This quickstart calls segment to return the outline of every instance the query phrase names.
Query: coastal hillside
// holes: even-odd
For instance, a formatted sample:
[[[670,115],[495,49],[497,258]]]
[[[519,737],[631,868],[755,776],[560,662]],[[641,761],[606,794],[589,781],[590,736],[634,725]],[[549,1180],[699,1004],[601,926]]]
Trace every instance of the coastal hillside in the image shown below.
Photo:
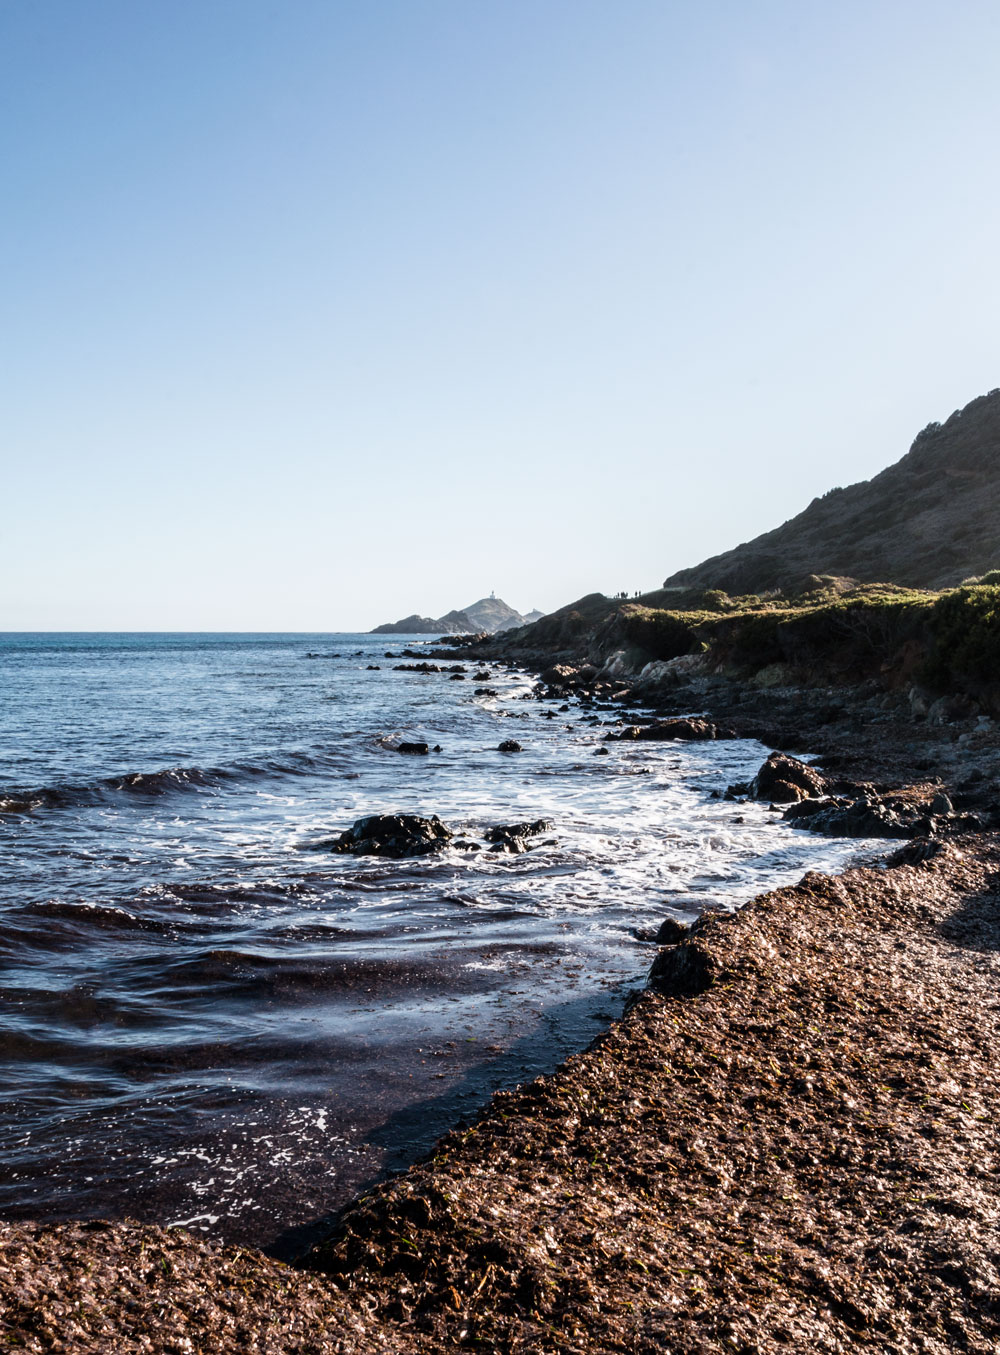
[[[481,633],[495,634],[529,624],[540,618],[542,614],[536,610],[524,616],[501,599],[491,595],[460,609],[454,609],[438,619],[413,614],[396,622],[382,624],[372,629],[371,634],[458,634]]]
[[[832,489],[782,526],[665,579],[664,588],[697,587],[744,595],[793,586],[807,574],[849,576],[864,582],[889,582],[916,588],[944,589],[987,571],[1000,561],[1000,390],[994,390],[953,413],[943,424],[931,423],[917,437],[906,455],[868,482]]]

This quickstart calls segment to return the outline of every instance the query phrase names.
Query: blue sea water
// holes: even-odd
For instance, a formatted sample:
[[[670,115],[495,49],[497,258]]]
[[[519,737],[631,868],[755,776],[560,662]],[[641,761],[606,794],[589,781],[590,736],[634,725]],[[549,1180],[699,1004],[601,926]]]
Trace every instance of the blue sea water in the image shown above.
[[[595,755],[618,712],[537,699],[529,676],[492,667],[490,679],[394,671],[401,649],[416,644],[433,660],[427,638],[356,635],[0,634],[0,1093],[3,1099],[0,1214],[9,1217],[136,1217],[181,1225],[292,1255],[358,1189],[427,1148],[437,1134],[487,1100],[491,1090],[546,1070],[598,1032],[643,977],[655,951],[649,936],[667,913],[690,917],[708,902],[732,907],[809,869],[839,869],[859,847],[790,830],[762,807],[715,800],[710,793],[753,773],[768,750],[742,739],[708,744],[610,744],[610,756]],[[470,838],[492,825],[545,816],[553,830],[520,857],[457,848],[408,862],[334,855],[316,845],[367,813],[434,813]],[[427,758],[399,755],[401,738],[442,746]],[[502,755],[496,745],[514,736],[525,751]]]

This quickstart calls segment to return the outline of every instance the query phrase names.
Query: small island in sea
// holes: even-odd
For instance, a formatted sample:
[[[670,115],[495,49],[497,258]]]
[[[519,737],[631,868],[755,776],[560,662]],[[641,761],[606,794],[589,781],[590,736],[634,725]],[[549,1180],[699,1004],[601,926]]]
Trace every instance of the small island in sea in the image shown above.
[[[524,616],[492,593],[489,597],[485,597],[463,608],[455,609],[436,619],[413,614],[396,622],[379,624],[369,633],[376,634],[430,634],[435,635],[485,633],[491,635],[528,625],[542,618],[543,613],[535,609]]]

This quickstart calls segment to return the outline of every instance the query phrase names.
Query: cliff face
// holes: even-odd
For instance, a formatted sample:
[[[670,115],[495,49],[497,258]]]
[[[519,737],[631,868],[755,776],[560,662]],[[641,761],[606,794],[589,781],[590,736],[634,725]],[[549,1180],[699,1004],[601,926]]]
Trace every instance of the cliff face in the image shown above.
[[[663,587],[702,587],[740,595],[793,585],[806,574],[845,575],[868,582],[889,581],[911,587],[945,589],[1000,565],[1000,390],[994,390],[957,411],[943,424],[931,424],[918,435],[907,455],[871,480],[829,492],[788,522],[762,536],[669,577]]]

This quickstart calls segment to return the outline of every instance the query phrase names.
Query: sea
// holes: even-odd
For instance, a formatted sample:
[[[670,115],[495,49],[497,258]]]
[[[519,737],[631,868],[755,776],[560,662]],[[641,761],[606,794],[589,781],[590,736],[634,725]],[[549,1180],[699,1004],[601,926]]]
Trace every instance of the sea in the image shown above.
[[[345,634],[5,634],[0,635],[0,1211],[5,1219],[130,1218],[177,1226],[293,1258],[323,1234],[347,1200],[426,1153],[442,1132],[471,1118],[495,1091],[551,1070],[602,1032],[645,981],[663,918],[693,919],[706,906],[731,909],[810,870],[839,870],[872,846],[797,831],[765,806],[720,798],[727,784],[750,778],[769,750],[751,739],[697,743],[604,742],[622,716],[613,706],[540,698],[531,674],[465,662],[466,673],[396,671],[403,649],[452,667],[424,637]],[[467,845],[407,861],[333,854],[328,841],[364,815],[402,812],[439,816]],[[488,850],[489,827],[541,818],[553,825],[519,856]],[[401,740],[440,746],[424,757],[399,754]],[[522,752],[498,752],[512,738]]]

